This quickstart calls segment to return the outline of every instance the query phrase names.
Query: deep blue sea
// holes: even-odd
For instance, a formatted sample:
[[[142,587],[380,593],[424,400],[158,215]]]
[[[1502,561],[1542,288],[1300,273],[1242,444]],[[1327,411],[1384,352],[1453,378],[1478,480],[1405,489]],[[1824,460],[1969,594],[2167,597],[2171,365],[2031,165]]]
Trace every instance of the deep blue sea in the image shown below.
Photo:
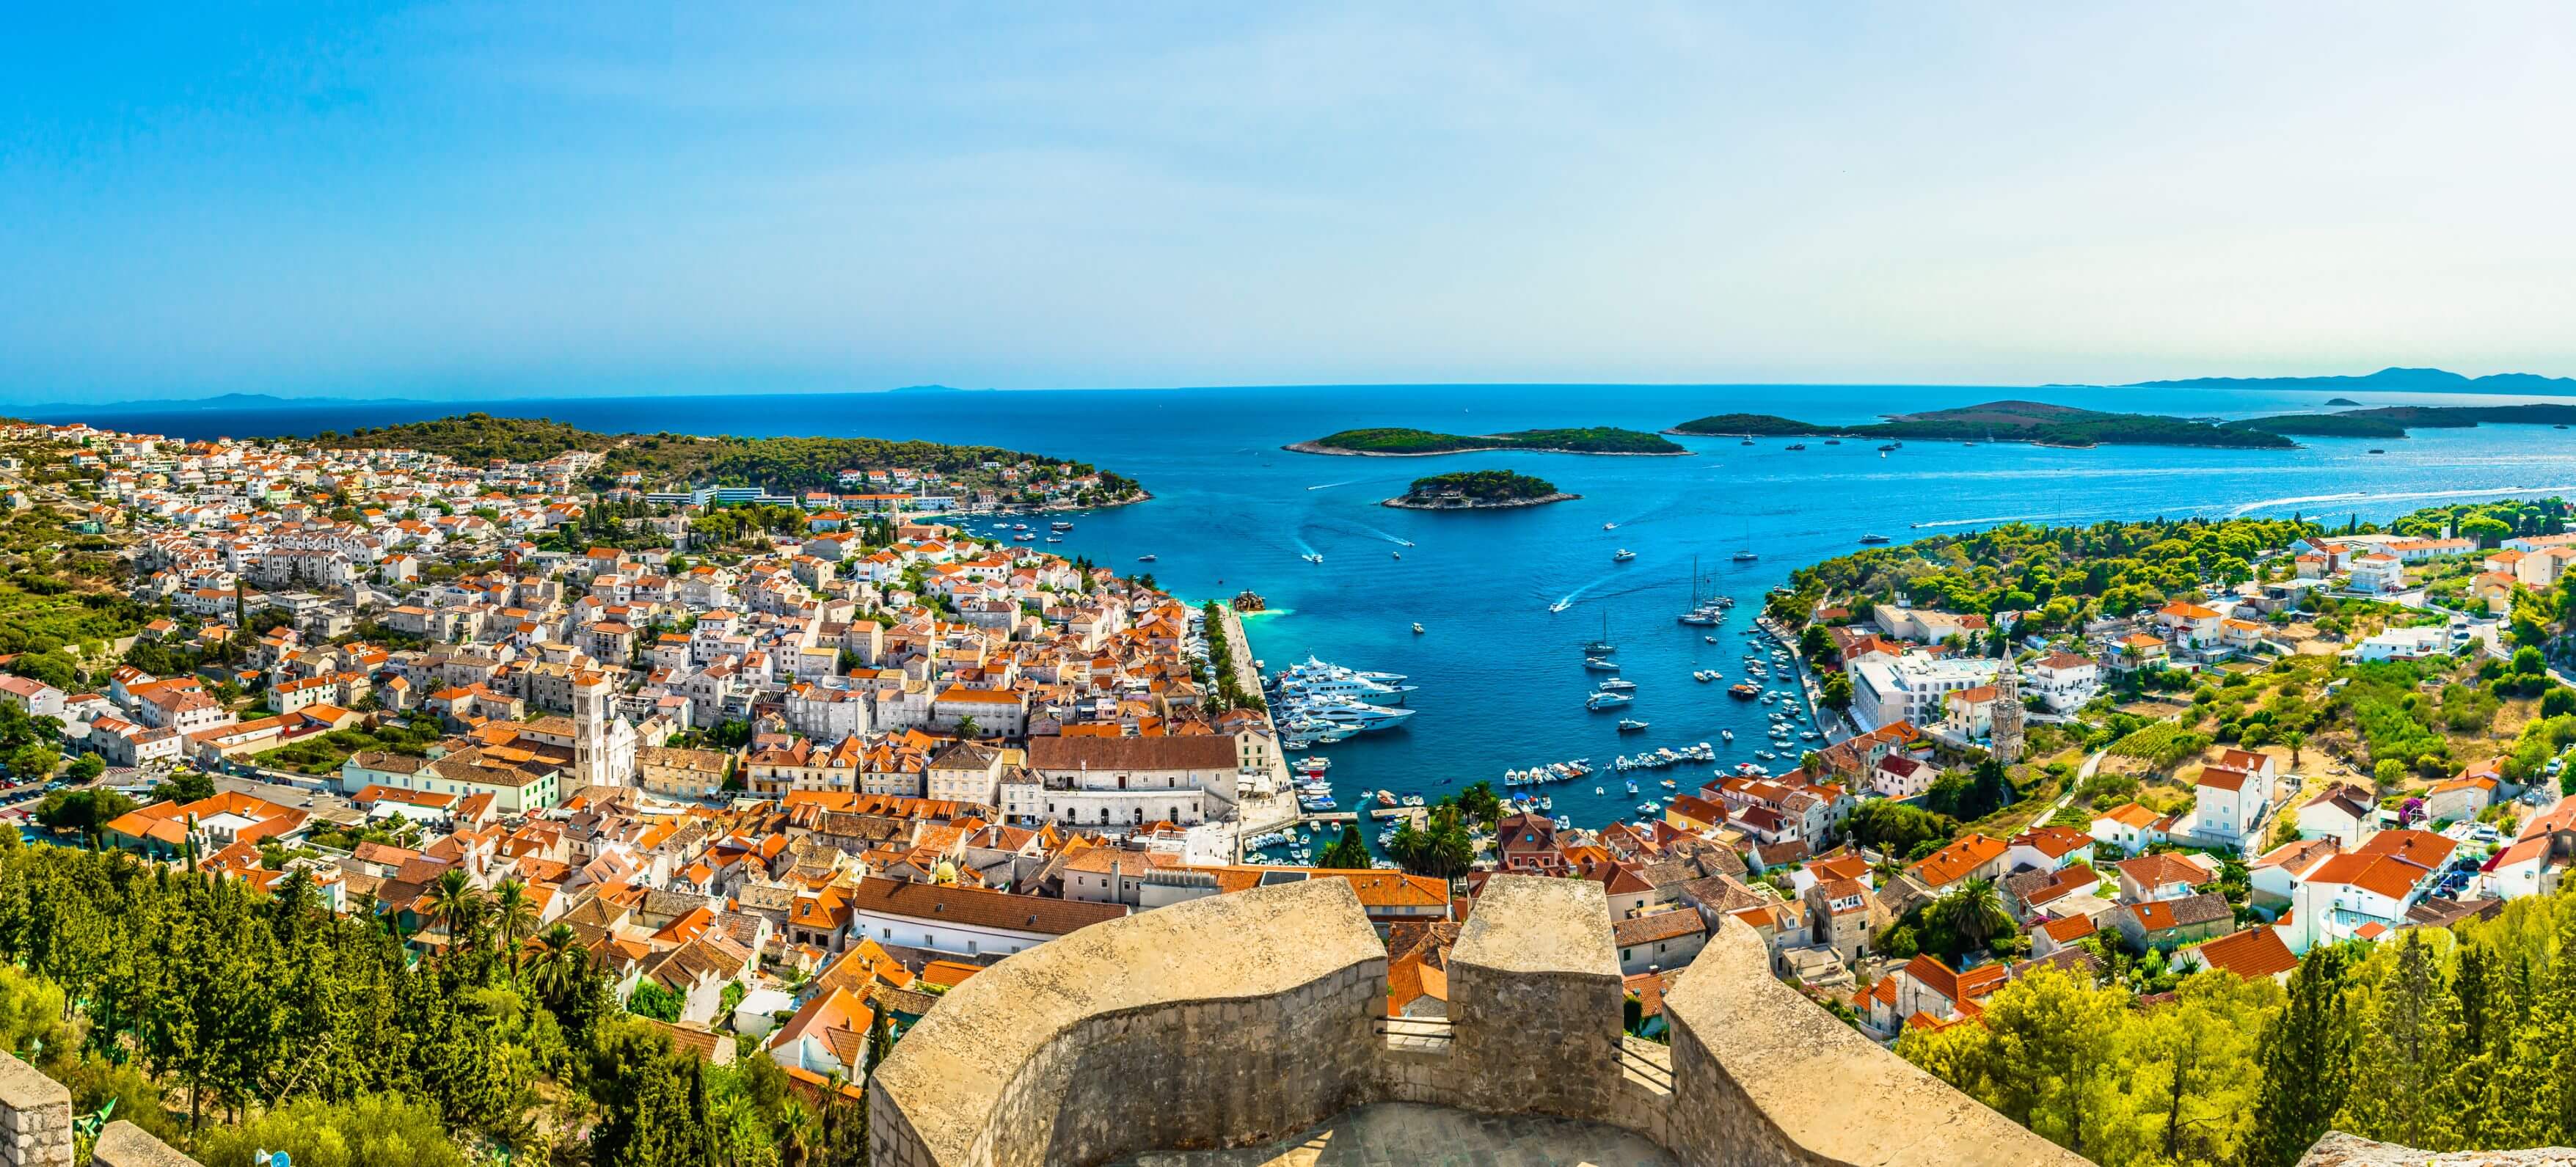
[[[985,443],[1090,461],[1138,479],[1157,497],[1143,504],[1082,516],[1060,551],[1132,568],[1143,553],[1161,585],[1192,600],[1257,589],[1276,612],[1251,623],[1256,650],[1274,669],[1310,653],[1354,667],[1405,672],[1420,686],[1408,724],[1328,748],[1345,807],[1364,788],[1437,793],[1517,766],[1739,736],[1720,760],[1749,760],[1763,737],[1758,709],[1689,674],[1712,666],[1739,680],[1744,637],[1762,594],[1795,567],[1853,548],[1865,531],[1905,537],[2016,520],[2074,524],[2110,518],[2294,513],[2380,520],[2438,500],[2576,493],[2576,432],[2531,426],[2421,431],[2408,441],[2315,439],[2289,452],[2132,447],[2073,450],[1915,442],[1884,458],[1867,441],[1788,452],[1785,440],[1681,439],[1694,457],[1471,454],[1399,460],[1299,455],[1280,446],[1352,426],[1411,425],[1462,433],[1601,423],[1653,430],[1696,416],[1742,409],[1828,422],[2013,397],[2108,409],[2219,417],[2322,408],[2329,392],[1864,386],[1537,386],[1517,385],[1040,391],[320,404],[284,408],[49,411],[44,415],[185,437],[301,434],[483,410],[615,431],[871,436]],[[1475,467],[1519,469],[1584,497],[1552,506],[1494,513],[1422,514],[1378,506],[1418,475]],[[1606,627],[1649,731],[1620,735],[1615,715],[1582,708],[1598,676],[1583,669],[1578,646]],[[1588,825],[1632,814],[1636,802],[1615,780],[1553,787],[1558,811]],[[1673,619],[1689,600],[1693,556],[1709,584],[1744,601],[1713,644]],[[2365,404],[2473,404],[2522,398],[2345,393]],[[1668,772],[1689,790],[1705,770]]]

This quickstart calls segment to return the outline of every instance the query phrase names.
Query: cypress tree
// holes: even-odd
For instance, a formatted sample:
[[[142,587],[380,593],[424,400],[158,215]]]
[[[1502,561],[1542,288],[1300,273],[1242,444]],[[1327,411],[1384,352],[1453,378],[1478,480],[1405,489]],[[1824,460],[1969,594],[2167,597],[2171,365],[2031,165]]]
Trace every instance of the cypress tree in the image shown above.
[[[2260,1057],[2262,1073],[2253,1130],[2244,1155],[2250,1167],[2291,1167],[2330,1127],[2351,1091],[2353,1028],[2343,990],[2348,957],[2341,945],[2321,945],[2308,952],[2291,978],[2288,1003],[2266,1032]]]

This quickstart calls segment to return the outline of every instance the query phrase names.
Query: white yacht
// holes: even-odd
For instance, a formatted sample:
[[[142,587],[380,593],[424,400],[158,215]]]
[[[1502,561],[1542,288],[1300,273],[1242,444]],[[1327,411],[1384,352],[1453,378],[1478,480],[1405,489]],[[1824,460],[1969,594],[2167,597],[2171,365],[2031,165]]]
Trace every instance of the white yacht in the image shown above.
[[[1591,694],[1585,702],[1587,708],[1596,711],[1628,705],[1634,698],[1622,693],[1605,691]]]

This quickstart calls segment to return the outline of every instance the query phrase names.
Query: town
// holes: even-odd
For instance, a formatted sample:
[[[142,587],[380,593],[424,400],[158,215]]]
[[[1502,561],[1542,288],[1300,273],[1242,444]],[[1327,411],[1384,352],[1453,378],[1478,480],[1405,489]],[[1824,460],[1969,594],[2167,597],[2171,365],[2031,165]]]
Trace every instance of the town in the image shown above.
[[[29,841],[125,853],[376,922],[424,955],[471,944],[459,903],[504,902],[531,951],[578,952],[622,1006],[713,1066],[763,1058],[813,1098],[860,1102],[869,1072],[955,988],[999,962],[1100,922],[1303,879],[1347,883],[1386,947],[1383,1016],[1436,1026],[1449,1014],[1449,954],[1494,878],[1530,874],[1598,885],[1635,1040],[1669,1040],[1661,1005],[1722,928],[1749,928],[1775,974],[1869,1038],[1907,1054],[2043,974],[2152,997],[2202,969],[2282,985],[2309,952],[2497,917],[2508,901],[2552,894],[2576,852],[2576,798],[2561,798],[2562,752],[2576,745],[2576,699],[2541,657],[2576,544],[2559,503],[2528,504],[2513,526],[2468,508],[2421,513],[2384,531],[2240,520],[2110,536],[2151,589],[2102,574],[2064,535],[2021,528],[1869,551],[1798,572],[1765,616],[1827,730],[1785,773],[1724,768],[1637,821],[1582,827],[1475,785],[1431,808],[1400,807],[1405,841],[1377,859],[1349,833],[1310,867],[1246,855],[1248,836],[1298,821],[1295,791],[1234,611],[1182,603],[1144,583],[941,517],[1014,504],[1035,515],[1070,497],[994,495],[909,467],[852,467],[834,477],[854,493],[649,482],[583,451],[474,465],[412,448],[158,439],[85,425],[0,429],[13,513],[73,537],[111,578],[85,604],[133,623],[19,644],[0,679],[8,806]],[[20,557],[20,591],[59,597],[68,585]],[[1028,480],[1034,465],[983,465],[989,480]]]

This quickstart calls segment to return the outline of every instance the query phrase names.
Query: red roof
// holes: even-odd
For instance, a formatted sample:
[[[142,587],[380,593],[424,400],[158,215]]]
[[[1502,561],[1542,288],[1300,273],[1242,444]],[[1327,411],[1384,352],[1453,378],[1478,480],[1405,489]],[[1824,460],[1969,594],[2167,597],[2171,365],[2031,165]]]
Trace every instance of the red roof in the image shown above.
[[[2227,971],[2249,980],[2270,976],[2289,971],[2296,966],[2297,960],[2280,938],[2276,929],[2270,926],[2260,926],[2206,941],[2194,949],[2211,968]]]

